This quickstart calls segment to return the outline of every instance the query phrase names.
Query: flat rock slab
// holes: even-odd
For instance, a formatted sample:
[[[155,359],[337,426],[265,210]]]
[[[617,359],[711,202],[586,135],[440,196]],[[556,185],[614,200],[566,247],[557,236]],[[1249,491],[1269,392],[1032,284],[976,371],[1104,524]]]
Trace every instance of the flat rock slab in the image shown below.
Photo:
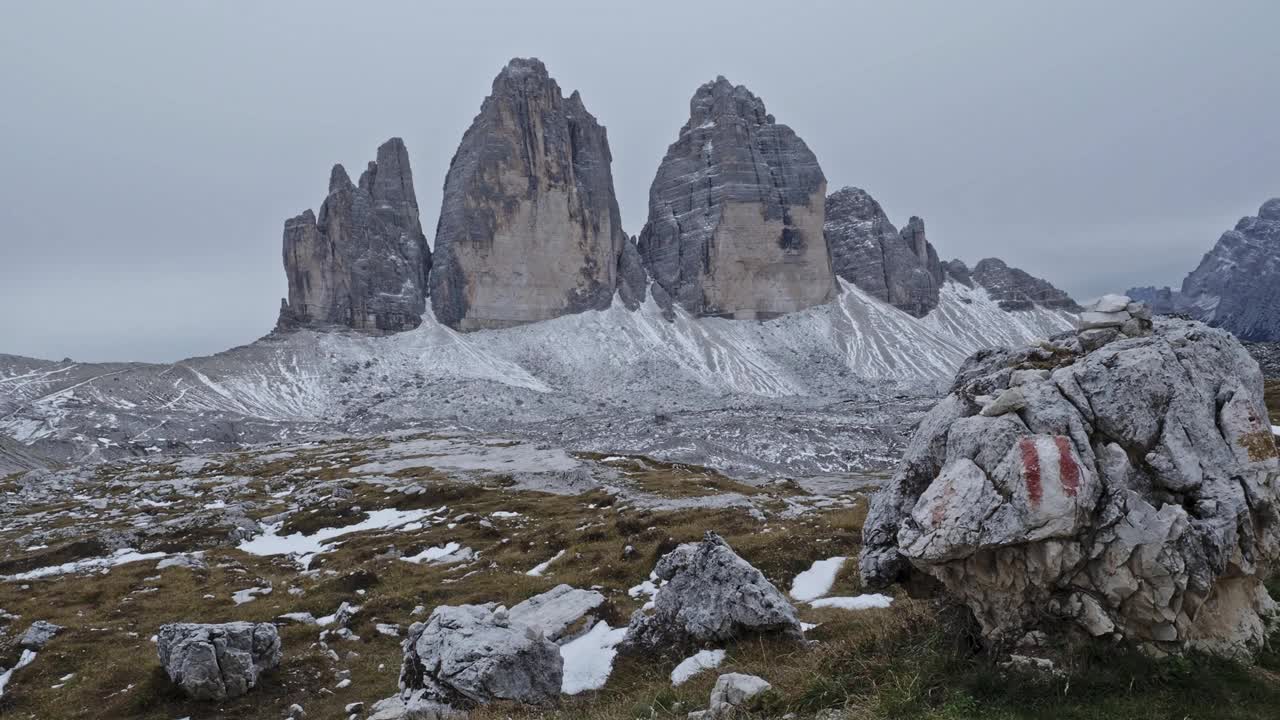
[[[561,584],[551,590],[528,599],[510,608],[508,614],[511,622],[525,625],[541,632],[548,640],[559,641],[566,631],[604,603],[606,598],[600,593],[592,590],[576,589],[566,584]]]

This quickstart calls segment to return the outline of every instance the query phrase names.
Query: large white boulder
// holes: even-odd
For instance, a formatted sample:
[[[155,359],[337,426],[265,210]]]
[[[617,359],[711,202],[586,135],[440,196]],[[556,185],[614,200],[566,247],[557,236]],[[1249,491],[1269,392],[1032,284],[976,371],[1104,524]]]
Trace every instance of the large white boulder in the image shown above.
[[[1098,337],[1088,330],[1022,349],[981,351],[962,366],[951,392],[922,421],[894,478],[874,499],[865,527],[860,572],[870,587],[930,577],[971,610],[988,635],[1015,639],[1030,629],[1073,626],[1090,635],[1113,635],[1171,652],[1191,648],[1242,657],[1260,648],[1274,604],[1261,583],[1280,556],[1280,469],[1256,362],[1230,334],[1193,322],[1161,318],[1150,335]],[[987,416],[980,398],[1001,397],[1014,382],[1023,402],[1016,411]]]
[[[405,641],[400,681],[401,696],[410,710],[423,705],[440,706],[441,714],[448,708],[464,709],[496,700],[507,700],[536,705],[553,704],[560,694],[563,672],[563,662],[558,646],[546,639],[541,632],[521,623],[512,622],[504,608],[470,605],[436,607],[426,623],[413,624]]]

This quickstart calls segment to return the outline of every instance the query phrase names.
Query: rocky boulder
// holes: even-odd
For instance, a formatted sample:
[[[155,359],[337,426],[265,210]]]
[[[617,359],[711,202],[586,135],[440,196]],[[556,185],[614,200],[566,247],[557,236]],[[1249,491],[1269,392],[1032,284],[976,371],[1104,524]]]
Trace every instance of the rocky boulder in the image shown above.
[[[670,298],[694,315],[764,319],[829,301],[836,290],[823,228],[826,180],[814,154],[788,126],[776,123],[762,101],[745,88],[720,77],[696,90],[690,104],[690,117],[668,149],[650,189],[648,220],[639,238],[638,250],[651,276]]]
[[[242,695],[257,685],[260,675],[278,665],[282,655],[279,635],[275,627],[268,623],[233,622],[222,624],[202,624],[186,623],[168,624],[161,627],[158,636],[159,659],[169,678],[190,697],[197,700],[224,700]]]
[[[407,150],[401,138],[392,138],[378,148],[376,161],[369,163],[356,186],[341,164],[331,170],[328,197],[322,202],[318,217],[309,210],[285,223],[283,257],[289,293],[281,308],[277,329],[348,327],[372,333],[390,333],[418,327],[426,307],[427,280],[432,256],[421,227]]]
[[[867,192],[859,188],[845,187],[827,197],[825,203],[824,235],[830,248],[833,270],[840,277],[880,300],[887,302],[917,317],[922,317],[938,305],[940,289],[945,278],[944,269],[933,246],[927,241],[923,220],[914,216],[900,232],[894,227],[881,207]]]
[[[62,631],[64,627],[42,620],[38,620],[31,624],[19,639],[18,644],[21,648],[34,651],[42,650],[46,644]]]
[[[764,693],[772,688],[771,684],[761,677],[739,673],[728,673],[719,676],[711,694],[709,708],[705,711],[697,711],[689,713],[688,720],[725,720],[750,713],[753,703]]]
[[[626,651],[636,652],[728,641],[747,634],[779,634],[798,639],[802,636],[801,626],[794,608],[786,598],[762,573],[739,556],[716,534],[708,532],[702,542],[683,544],[661,558],[654,571],[663,584],[654,597],[652,612],[638,611],[632,616],[622,647]]]
[[[460,330],[507,327],[610,306],[616,288],[628,239],[623,231],[611,173],[611,158],[606,131],[588,111],[576,90],[568,99],[538,59],[513,59],[494,79],[492,90],[464,136],[448,170],[435,243],[435,265],[430,281],[432,306],[439,321]],[[643,279],[636,283],[634,262],[627,266],[627,301],[643,298]]]
[[[1131,316],[1090,321],[1094,327],[1025,348],[981,351],[962,365],[950,394],[923,418],[892,481],[875,496],[865,527],[860,565],[864,582],[872,588],[899,581],[919,589],[934,585],[971,609],[988,637],[1015,641],[1028,631],[1073,627],[1088,635],[1120,638],[1169,652],[1193,648],[1231,656],[1249,655],[1263,643],[1265,622],[1275,609],[1261,582],[1280,554],[1280,466],[1262,395],[1262,378],[1257,364],[1231,335],[1196,322],[1162,319],[1132,336],[1122,330],[1145,310],[1118,296],[1102,299],[1091,312]],[[1110,331],[1110,339],[1085,341],[1086,333]]]
[[[1225,232],[1196,268],[1184,280],[1180,291],[1151,287],[1130,289],[1129,294],[1137,298],[1153,300],[1156,313],[1182,314],[1228,330],[1241,339],[1253,341],[1280,341],[1280,197],[1264,202],[1256,216],[1243,217],[1233,229]]]
[[[507,700],[536,705],[553,704],[559,696],[563,673],[563,662],[558,647],[529,626],[511,621],[505,608],[469,605],[436,607],[426,623],[413,624],[404,645],[404,653],[400,678],[401,697],[410,709],[424,705],[436,708],[467,708],[497,700]]]

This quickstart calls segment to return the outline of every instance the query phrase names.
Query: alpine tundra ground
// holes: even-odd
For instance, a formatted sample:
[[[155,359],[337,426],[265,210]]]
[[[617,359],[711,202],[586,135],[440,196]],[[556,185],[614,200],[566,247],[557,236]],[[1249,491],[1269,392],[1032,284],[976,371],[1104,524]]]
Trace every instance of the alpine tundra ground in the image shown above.
[[[339,438],[169,461],[144,460],[7,478],[0,482],[4,521],[0,528],[0,669],[17,664],[16,636],[37,619],[66,627],[30,663],[12,673],[0,699],[0,715],[17,718],[282,718],[295,702],[312,718],[341,718],[348,703],[371,703],[396,692],[403,632],[439,604],[496,602],[510,605],[559,584],[598,588],[609,600],[598,617],[617,629],[648,599],[641,587],[660,555],[713,529],[784,591],[817,559],[856,557],[868,492],[882,477],[738,481],[701,467],[661,463],[647,458],[574,453],[506,438],[402,433],[388,436]],[[797,603],[812,645],[756,639],[730,645],[722,665],[673,688],[670,673],[683,657],[618,658],[604,688],[564,697],[558,709],[489,706],[474,717],[679,718],[704,706],[719,671],[762,675],[775,686],[759,706],[760,717],[945,718],[1273,718],[1280,703],[1280,654],[1269,652],[1255,668],[1196,658],[1156,660],[1095,647],[1072,652],[1070,679],[1011,676],[977,646],[972,628],[944,606],[899,595],[888,609],[845,610]],[[170,621],[272,620],[298,612],[324,620],[345,603],[360,607],[344,632],[331,625],[283,623],[284,661],[245,697],[219,704],[189,702],[174,689],[160,667],[152,637]],[[844,564],[827,596],[859,596],[855,560]]]

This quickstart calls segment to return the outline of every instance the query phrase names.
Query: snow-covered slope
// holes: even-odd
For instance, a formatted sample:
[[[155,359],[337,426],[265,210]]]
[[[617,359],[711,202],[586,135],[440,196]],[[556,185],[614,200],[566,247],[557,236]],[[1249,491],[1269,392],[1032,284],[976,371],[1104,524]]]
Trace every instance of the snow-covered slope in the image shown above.
[[[952,283],[944,287],[940,307],[919,320],[846,284],[834,302],[762,323],[678,316],[669,323],[651,299],[635,313],[616,303],[611,308],[508,329],[459,334],[429,319],[417,330],[384,337],[305,331],[273,336],[214,356],[165,365],[50,362],[0,355],[0,431],[54,458],[83,461],[130,453],[226,447],[323,429],[356,430],[411,425],[459,425],[485,429],[558,424],[564,434],[566,419],[596,424],[659,414],[714,411],[737,407],[811,409],[844,400],[896,394],[931,395],[948,379],[964,358],[980,347],[1020,343],[1070,328],[1070,315],[1043,309],[1011,313],[1000,310],[984,291]]]

